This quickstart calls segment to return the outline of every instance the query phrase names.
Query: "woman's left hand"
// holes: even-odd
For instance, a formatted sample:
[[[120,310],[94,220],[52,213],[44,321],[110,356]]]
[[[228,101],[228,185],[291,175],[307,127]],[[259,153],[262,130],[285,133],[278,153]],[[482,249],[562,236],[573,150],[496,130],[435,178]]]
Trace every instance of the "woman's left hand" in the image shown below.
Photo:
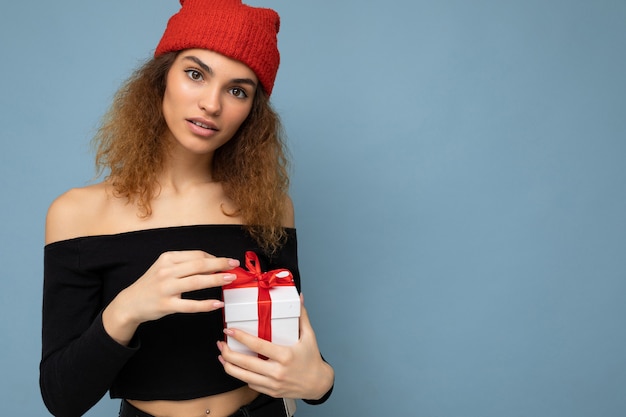
[[[329,391],[334,381],[334,372],[331,366],[322,359],[317,343],[306,309],[302,306],[300,320],[300,339],[294,346],[280,346],[246,333],[237,329],[225,329],[225,333],[246,346],[251,350],[265,356],[266,360],[231,350],[225,342],[218,342],[218,347],[221,353],[219,359],[228,374],[247,383],[250,388],[273,397],[296,398],[300,399],[317,400]]]

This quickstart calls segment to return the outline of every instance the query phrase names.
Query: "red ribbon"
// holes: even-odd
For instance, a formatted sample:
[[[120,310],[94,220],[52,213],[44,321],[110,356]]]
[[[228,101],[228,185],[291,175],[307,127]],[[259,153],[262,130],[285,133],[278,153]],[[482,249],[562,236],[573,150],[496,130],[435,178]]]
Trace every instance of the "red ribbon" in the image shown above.
[[[231,289],[251,287],[258,287],[258,296],[257,300],[258,316],[258,337],[271,342],[272,338],[272,328],[271,323],[272,303],[270,293],[270,289],[277,286],[294,286],[292,273],[286,269],[279,269],[263,272],[261,270],[258,257],[255,252],[247,251],[245,255],[245,262],[247,270],[240,267],[235,268],[226,272],[236,274],[237,278],[230,284],[223,286],[223,289]]]

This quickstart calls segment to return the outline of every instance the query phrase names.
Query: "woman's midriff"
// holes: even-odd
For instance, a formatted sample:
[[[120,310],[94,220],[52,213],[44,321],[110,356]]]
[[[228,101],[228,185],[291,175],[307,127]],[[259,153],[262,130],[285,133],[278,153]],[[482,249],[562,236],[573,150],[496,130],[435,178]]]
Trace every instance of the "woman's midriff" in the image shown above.
[[[251,402],[258,396],[258,392],[246,386],[231,391],[211,396],[188,400],[174,401],[162,400],[144,401],[128,399],[126,400],[135,407],[143,411],[156,417],[226,417],[234,413],[242,406]]]

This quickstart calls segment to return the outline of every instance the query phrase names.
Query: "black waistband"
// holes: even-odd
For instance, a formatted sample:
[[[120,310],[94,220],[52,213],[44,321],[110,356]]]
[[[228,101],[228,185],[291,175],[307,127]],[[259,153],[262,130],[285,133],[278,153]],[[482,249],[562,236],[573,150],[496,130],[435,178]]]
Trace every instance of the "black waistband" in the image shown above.
[[[242,407],[236,412],[228,417],[283,417],[287,415],[284,403],[282,399],[278,399],[262,394],[260,394],[254,401]],[[154,416],[138,409],[125,400],[122,400],[119,417],[154,417]]]

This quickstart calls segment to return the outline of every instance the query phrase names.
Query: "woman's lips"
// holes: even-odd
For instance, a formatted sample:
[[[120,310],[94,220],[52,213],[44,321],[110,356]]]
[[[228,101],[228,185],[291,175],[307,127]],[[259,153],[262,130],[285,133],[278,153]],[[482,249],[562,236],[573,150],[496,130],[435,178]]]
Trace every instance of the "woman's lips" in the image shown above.
[[[189,125],[192,132],[201,136],[211,136],[219,131],[215,124],[209,121],[201,119],[188,119],[187,121]]]

